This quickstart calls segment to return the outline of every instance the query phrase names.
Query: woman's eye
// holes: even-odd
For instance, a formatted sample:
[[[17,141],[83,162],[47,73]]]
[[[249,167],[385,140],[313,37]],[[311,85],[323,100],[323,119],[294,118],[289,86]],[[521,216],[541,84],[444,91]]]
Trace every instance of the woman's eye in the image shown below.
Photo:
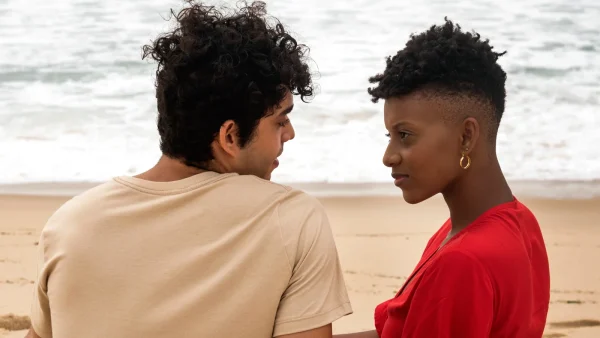
[[[404,139],[410,135],[409,133],[403,132],[398,132],[398,134],[400,138],[400,139]],[[384,135],[389,138],[390,138],[392,134],[388,133]]]

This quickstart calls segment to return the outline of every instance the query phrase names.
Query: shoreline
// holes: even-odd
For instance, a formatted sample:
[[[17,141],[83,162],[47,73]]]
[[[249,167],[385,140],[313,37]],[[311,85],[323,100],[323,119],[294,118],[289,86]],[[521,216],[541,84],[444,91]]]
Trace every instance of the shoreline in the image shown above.
[[[562,200],[583,200],[600,198],[600,180],[582,181],[559,181],[543,180],[537,181],[509,180],[508,182],[515,196],[523,198]],[[276,182],[302,190],[317,197],[390,197],[401,196],[401,191],[391,183],[375,182],[346,183],[324,182]],[[42,196],[73,197],[104,182],[39,182],[8,184],[0,184],[0,195],[29,196]]]

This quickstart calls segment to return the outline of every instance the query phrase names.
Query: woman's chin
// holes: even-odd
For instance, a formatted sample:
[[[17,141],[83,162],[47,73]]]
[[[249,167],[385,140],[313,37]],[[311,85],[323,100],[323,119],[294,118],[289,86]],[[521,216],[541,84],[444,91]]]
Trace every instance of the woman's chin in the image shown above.
[[[403,194],[403,199],[404,199],[406,203],[414,205],[422,202],[432,197],[432,195],[420,193],[413,191],[402,190]]]

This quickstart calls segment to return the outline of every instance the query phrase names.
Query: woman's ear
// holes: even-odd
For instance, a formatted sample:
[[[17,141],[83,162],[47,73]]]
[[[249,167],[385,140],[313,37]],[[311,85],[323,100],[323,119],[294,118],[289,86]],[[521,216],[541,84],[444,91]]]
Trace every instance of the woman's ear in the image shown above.
[[[479,139],[481,130],[479,122],[473,117],[468,117],[463,120],[462,124],[461,135],[461,150],[468,154],[475,146]]]

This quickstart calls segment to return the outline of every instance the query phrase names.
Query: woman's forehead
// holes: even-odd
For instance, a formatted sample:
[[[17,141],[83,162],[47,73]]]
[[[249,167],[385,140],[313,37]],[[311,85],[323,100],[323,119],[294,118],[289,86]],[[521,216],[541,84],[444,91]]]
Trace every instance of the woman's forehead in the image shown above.
[[[435,122],[444,120],[444,115],[448,113],[451,108],[440,98],[428,98],[411,95],[391,98],[386,100],[384,106],[384,117],[386,125],[392,125],[404,123],[417,124],[430,124]]]

